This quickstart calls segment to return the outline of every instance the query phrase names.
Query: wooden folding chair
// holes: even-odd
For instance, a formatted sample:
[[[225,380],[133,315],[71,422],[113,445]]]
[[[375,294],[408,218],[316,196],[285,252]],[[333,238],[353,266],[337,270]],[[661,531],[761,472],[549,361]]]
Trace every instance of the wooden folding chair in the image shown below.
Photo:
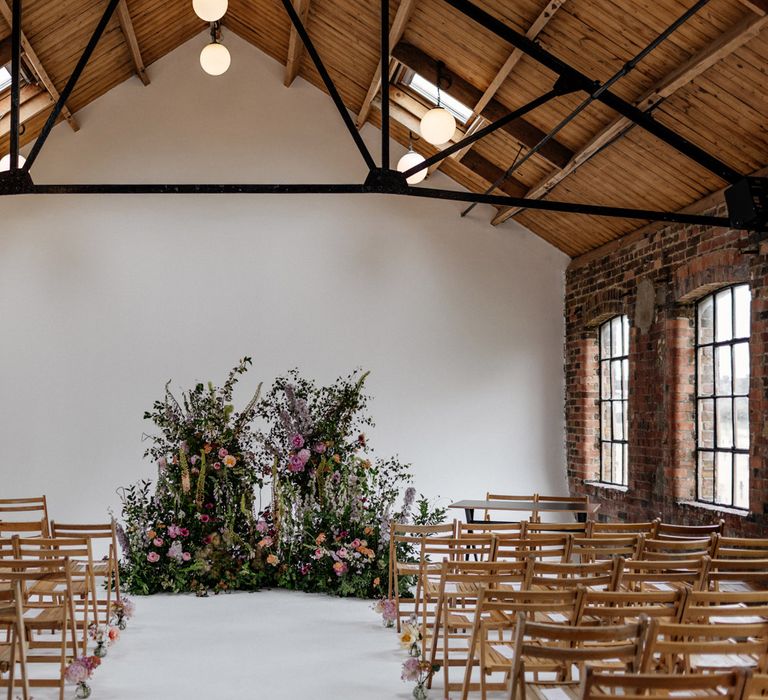
[[[525,577],[526,561],[504,562],[445,561],[442,566],[434,624],[424,635],[425,646],[428,639],[430,665],[441,665],[443,680],[443,692],[447,695],[450,691],[462,689],[463,680],[452,680],[450,670],[455,667],[465,668],[471,658],[468,654],[475,618],[477,602],[483,591],[487,589],[500,590],[522,585]],[[433,679],[429,678],[429,688]]]
[[[743,700],[762,700],[768,697],[768,674],[752,674],[746,681],[743,696]]]
[[[649,619],[659,619],[671,622],[679,622],[688,594],[687,589],[681,588],[670,591],[607,591],[585,590],[581,598],[576,623],[589,625],[606,624],[617,624],[638,621],[642,615]]]
[[[496,556],[497,560],[517,560],[523,558],[534,560],[542,560],[562,562],[568,561],[570,555],[572,535],[559,533],[545,534],[526,534],[522,537],[501,535],[497,536]]]
[[[768,586],[768,559],[739,558],[737,559],[712,559],[709,566],[708,575],[708,588],[715,590],[745,591],[754,590],[766,590]]]
[[[92,524],[74,524],[51,521],[51,532],[53,537],[60,538],[88,538],[91,543],[91,547],[94,557],[91,570],[83,572],[103,580],[106,593],[103,598],[96,597],[96,604],[99,610],[104,612],[103,623],[108,624],[111,618],[113,601],[121,601],[119,561],[120,557],[117,541],[117,527],[113,518],[110,523]],[[107,544],[107,552],[101,560],[96,559],[97,546]],[[76,569],[82,570],[85,563],[77,560],[74,562]],[[97,625],[101,621],[97,618]]]
[[[611,672],[628,673],[637,672],[640,667],[644,643],[647,633],[648,621],[644,618],[638,622],[619,625],[574,626],[539,623],[527,620],[524,614],[520,614],[516,627],[511,677],[510,700],[525,700],[529,698],[546,699],[545,691],[550,688],[558,688],[574,699],[578,694],[578,682],[575,677],[582,678],[587,667],[597,667]],[[542,673],[555,677],[545,679],[541,678]]]
[[[633,535],[644,535],[651,538],[655,538],[658,524],[658,520],[643,522],[607,522],[589,521],[587,533],[589,537],[600,536]]]
[[[696,539],[691,538],[681,539],[656,539],[644,538],[639,559],[652,560],[689,560],[705,556],[712,556],[716,542],[716,535],[710,535],[709,537]]]
[[[498,537],[514,537],[521,538],[525,536],[525,529],[528,521],[523,520],[518,522],[501,523],[486,521],[467,523],[460,521],[457,522],[457,529],[456,536],[460,538],[469,535],[477,534],[480,535],[495,535]]]
[[[551,522],[528,522],[526,525],[526,535],[541,534],[570,534],[575,537],[586,536],[587,522],[567,522],[563,523]]]
[[[439,551],[449,557],[449,544],[455,541],[456,522],[427,526],[412,525],[392,521],[390,525],[390,534],[388,580],[388,598],[395,600],[397,615],[397,631],[401,632],[401,619],[406,613],[418,616],[421,597],[422,569],[431,567],[436,571],[440,570],[441,560],[429,561],[429,553],[422,562],[422,545],[426,539],[434,540],[429,550]],[[401,579],[405,577],[415,579],[415,593],[413,598],[402,598],[400,594]],[[409,609],[404,612],[403,605]]]
[[[653,619],[641,667],[641,672],[684,673],[703,673],[739,667],[751,668],[763,674],[768,668],[768,622],[740,624],[690,624],[668,623]]]
[[[8,522],[19,521],[26,522],[35,521],[45,523],[41,534],[44,536],[49,536],[48,524],[49,518],[46,498],[44,495],[39,497],[23,498],[0,498],[0,522]]]
[[[49,530],[47,521],[42,520],[24,521],[10,521],[0,520],[0,538],[5,539],[9,539],[16,535],[22,537],[28,538],[37,537],[49,537]]]
[[[0,616],[0,625],[24,624],[27,642],[19,648],[19,661],[27,671],[31,671],[31,665],[41,663],[55,664],[59,668],[57,677],[27,675],[26,679],[5,680],[0,680],[0,686],[8,687],[11,695],[14,687],[24,686],[25,680],[29,687],[51,687],[59,689],[59,700],[64,700],[65,678],[69,646],[74,649],[78,648],[74,625],[74,607],[71,591],[71,569],[66,559],[45,558],[37,560],[8,559],[0,561],[0,581],[11,583],[16,604],[15,612],[7,616]],[[34,601],[30,592],[31,588],[44,582],[53,583],[57,588],[57,595],[45,601]]]
[[[487,492],[486,495],[486,500],[510,501],[513,502],[535,502],[537,498],[535,494],[527,495],[521,495],[503,494]],[[483,518],[486,522],[491,520],[491,514],[489,509],[484,510]],[[508,513],[505,518],[509,517]]]
[[[643,535],[633,534],[616,534],[611,536],[603,535],[584,537],[574,537],[571,544],[570,560],[574,562],[592,562],[613,559],[620,557],[629,558],[640,558],[643,541]]]
[[[583,518],[584,522],[578,524],[584,524],[586,528],[586,522],[589,516],[586,512],[590,503],[589,496],[557,496],[543,495],[537,493],[535,496],[535,501],[538,505],[540,503],[545,505],[549,503],[577,503],[582,504],[585,508],[585,512]],[[541,522],[541,511],[536,510],[532,515],[531,522]],[[560,523],[552,523],[555,524],[562,524]]]
[[[629,674],[625,675],[606,673],[587,668],[578,696],[583,700],[602,700],[613,697],[617,700],[665,700],[682,697],[715,697],[719,700],[742,700],[749,676],[743,669],[720,673],[688,675],[670,674]]]
[[[746,624],[768,622],[768,591],[731,592],[721,591],[689,591],[686,597],[684,608],[679,621],[683,623],[703,624],[707,623],[716,624]]]
[[[26,644],[26,632],[24,624],[22,602],[15,597],[15,587],[8,581],[7,586],[0,590],[0,620],[4,621],[3,626],[8,627],[5,641],[0,641],[0,685],[7,681],[8,687],[8,699],[12,698],[16,677],[16,665],[19,664],[21,686],[24,700],[31,700],[28,679],[28,672],[26,662],[27,651]],[[8,674],[8,679],[3,679],[4,674]]]
[[[96,581],[93,572],[93,560],[90,540],[86,538],[34,538],[22,539],[14,536],[13,541],[15,559],[20,560],[57,560],[66,559],[69,567],[69,593],[73,602],[73,629],[80,628],[81,646],[82,656],[87,653],[89,622],[89,614],[92,613],[95,624],[99,625],[98,610],[96,600]],[[56,580],[40,580],[26,590],[28,595],[35,596],[40,600],[56,600],[60,595],[61,583]],[[76,647],[71,650],[74,655],[79,654]]]
[[[654,590],[673,590],[680,587],[688,587],[699,591],[706,586],[706,579],[709,568],[710,559],[707,555],[699,558],[690,560],[670,560],[666,561],[625,559],[619,558],[619,569],[617,577],[617,590],[621,589],[637,591]]]
[[[524,613],[527,619],[554,624],[574,624],[583,591],[575,589],[545,590],[510,590],[503,586],[499,588],[489,588],[481,592],[478,599],[462,689],[462,700],[467,700],[469,692],[479,689],[484,700],[489,690],[508,690],[512,665],[514,631],[518,613]],[[479,682],[473,682],[472,676],[475,667],[479,669]],[[493,680],[499,674],[503,675],[501,680]]]
[[[526,582],[526,588],[531,590],[552,589],[573,589],[578,587],[605,590],[615,590],[619,569],[619,559],[593,562],[577,563],[568,563],[541,561],[531,561],[528,568]]]
[[[737,560],[738,559],[759,559],[768,560],[768,538],[756,538],[726,537],[722,535],[716,535],[716,542],[712,556],[713,559]]]
[[[681,525],[669,523],[658,522],[655,535],[655,539],[700,539],[707,538],[713,534],[722,534],[724,529],[725,521],[721,519],[718,521],[708,525]]]

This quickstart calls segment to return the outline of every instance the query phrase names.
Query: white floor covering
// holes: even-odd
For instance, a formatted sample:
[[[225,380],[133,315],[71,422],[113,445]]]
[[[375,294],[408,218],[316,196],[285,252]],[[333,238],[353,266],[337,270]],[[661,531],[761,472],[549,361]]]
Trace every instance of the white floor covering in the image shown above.
[[[371,610],[371,601],[343,599],[279,590],[250,593],[236,593],[200,599],[193,596],[167,596],[135,597],[137,613],[94,675],[92,700],[196,700],[241,698],[279,700],[327,700],[345,698],[360,700],[411,698],[413,685],[400,680],[400,666],[406,654],[399,647],[395,631],[383,628],[380,617]],[[59,695],[49,689],[33,689],[34,700],[51,700]],[[444,697],[437,678],[430,698]],[[74,698],[74,687],[69,687],[65,697]]]

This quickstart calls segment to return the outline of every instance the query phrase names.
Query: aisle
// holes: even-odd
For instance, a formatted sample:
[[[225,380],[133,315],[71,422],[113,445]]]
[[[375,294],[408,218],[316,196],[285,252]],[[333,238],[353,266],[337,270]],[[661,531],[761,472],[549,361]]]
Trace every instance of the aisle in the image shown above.
[[[129,627],[94,676],[92,700],[135,700],[140,697],[168,700],[226,700],[233,698],[281,700],[311,700],[411,698],[412,684],[400,681],[400,662],[404,657],[393,630],[384,630],[368,601],[342,599],[278,590],[255,593],[237,593],[201,599],[190,596],[168,596],[136,597],[137,612]],[[35,700],[54,698],[54,692],[36,689]],[[68,688],[67,698],[74,697],[74,688]]]

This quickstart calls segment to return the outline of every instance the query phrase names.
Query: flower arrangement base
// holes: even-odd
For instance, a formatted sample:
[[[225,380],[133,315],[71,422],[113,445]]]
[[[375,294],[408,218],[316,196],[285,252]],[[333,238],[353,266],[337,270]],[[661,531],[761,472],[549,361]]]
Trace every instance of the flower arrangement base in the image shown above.
[[[84,682],[79,682],[76,687],[75,698],[81,699],[82,698],[88,698],[91,696],[92,690],[88,684]]]
[[[104,641],[98,641],[94,650],[94,655],[100,658],[106,657],[108,652],[106,644]]]
[[[418,683],[414,688],[413,693],[413,697],[417,700],[427,700],[428,696],[428,691],[424,683]]]
[[[117,625],[120,630],[123,631],[127,628],[127,623],[124,617],[120,617],[117,622]]]

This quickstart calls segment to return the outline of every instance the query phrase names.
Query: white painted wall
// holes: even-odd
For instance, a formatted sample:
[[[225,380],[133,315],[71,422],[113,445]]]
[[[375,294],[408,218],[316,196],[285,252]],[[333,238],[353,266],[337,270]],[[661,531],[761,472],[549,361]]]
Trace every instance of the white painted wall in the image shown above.
[[[118,502],[114,489],[155,471],[142,457],[143,415],[171,377],[178,389],[199,380],[221,380],[240,356],[250,354],[256,362],[239,398],[293,366],[324,382],[359,366],[369,369],[377,453],[396,453],[413,463],[419,490],[446,498],[479,497],[488,489],[511,492],[564,492],[565,486],[563,443],[563,280],[567,257],[519,226],[489,227],[489,210],[480,206],[472,217],[459,219],[460,204],[378,196],[67,196],[0,199],[0,492],[4,497],[47,493],[55,518],[93,519]],[[211,79],[200,71],[197,56],[205,38],[201,35],[151,67],[149,88],[132,78],[78,114],[82,129],[76,135],[65,125],[56,127],[32,173],[38,182],[361,182],[365,169],[329,98],[300,79],[290,90],[282,86],[282,67],[229,33],[233,64],[226,76]],[[369,128],[363,133],[377,157],[378,131]],[[439,174],[432,185],[451,186]]]

